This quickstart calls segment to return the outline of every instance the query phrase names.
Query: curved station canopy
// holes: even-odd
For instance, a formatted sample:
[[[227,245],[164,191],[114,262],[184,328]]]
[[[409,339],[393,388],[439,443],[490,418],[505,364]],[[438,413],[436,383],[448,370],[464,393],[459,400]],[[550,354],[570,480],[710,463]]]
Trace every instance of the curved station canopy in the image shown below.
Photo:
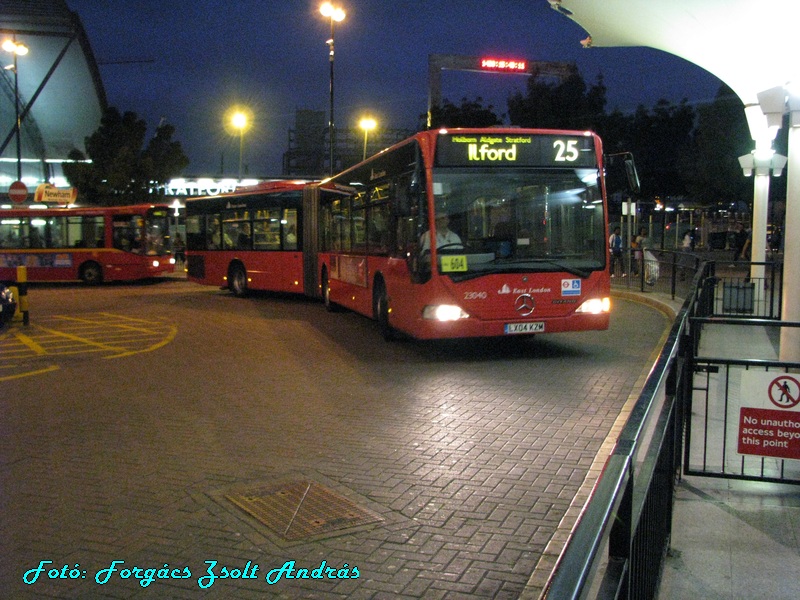
[[[575,21],[590,34],[585,46],[641,46],[659,49],[683,58],[706,69],[730,86],[746,105],[756,103],[759,92],[800,79],[800,64],[797,47],[797,4],[795,0],[602,0],[548,0],[553,7]]]
[[[590,34],[581,44],[585,46],[641,46],[655,48],[683,58],[708,70],[728,85],[742,100],[755,147],[752,154],[737,158],[746,176],[755,174],[753,212],[753,263],[763,262],[766,242],[768,189],[770,173],[778,177],[788,159],[774,154],[771,143],[784,121],[784,114],[789,112],[789,138],[782,316],[785,321],[800,321],[800,171],[800,64],[797,47],[797,0],[602,0],[547,0],[552,7],[576,22]],[[780,359],[800,362],[800,328],[784,328],[781,334]],[[763,266],[753,266],[751,275],[756,282],[763,273]]]

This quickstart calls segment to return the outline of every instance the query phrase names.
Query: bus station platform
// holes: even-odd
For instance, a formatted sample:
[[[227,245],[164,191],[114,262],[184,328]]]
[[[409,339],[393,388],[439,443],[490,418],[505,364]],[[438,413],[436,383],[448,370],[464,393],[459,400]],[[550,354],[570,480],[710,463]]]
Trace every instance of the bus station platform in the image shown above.
[[[749,600],[753,598],[768,598],[772,600],[787,600],[800,598],[800,536],[800,485],[735,480],[700,476],[683,476],[676,489],[670,550],[666,559],[658,599],[663,600]],[[775,350],[766,341],[766,336],[750,335],[743,341],[740,328],[715,328],[713,339],[705,341],[720,352],[743,354],[759,358],[774,354]],[[667,294],[615,291],[616,295],[638,300],[659,308],[669,314],[676,315],[682,305]]]

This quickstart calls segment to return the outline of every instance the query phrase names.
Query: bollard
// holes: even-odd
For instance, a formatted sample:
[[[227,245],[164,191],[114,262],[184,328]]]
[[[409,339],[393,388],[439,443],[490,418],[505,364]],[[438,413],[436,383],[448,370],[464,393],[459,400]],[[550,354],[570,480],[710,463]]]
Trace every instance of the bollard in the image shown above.
[[[27,268],[24,266],[18,266],[17,269],[18,304],[18,309],[22,315],[23,326],[29,325],[29,316],[27,292]]]
[[[9,285],[8,287],[17,303],[17,308],[12,319],[15,322],[24,320],[18,306],[19,300],[19,288],[15,285]]]

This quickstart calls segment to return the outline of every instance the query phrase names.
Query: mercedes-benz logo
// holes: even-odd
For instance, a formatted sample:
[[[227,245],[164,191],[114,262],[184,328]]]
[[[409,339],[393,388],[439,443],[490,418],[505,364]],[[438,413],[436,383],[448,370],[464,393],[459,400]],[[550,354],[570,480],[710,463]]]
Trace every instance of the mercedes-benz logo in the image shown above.
[[[515,303],[515,310],[523,316],[527,316],[531,314],[534,310],[535,304],[533,297],[529,294],[522,294],[516,298]]]

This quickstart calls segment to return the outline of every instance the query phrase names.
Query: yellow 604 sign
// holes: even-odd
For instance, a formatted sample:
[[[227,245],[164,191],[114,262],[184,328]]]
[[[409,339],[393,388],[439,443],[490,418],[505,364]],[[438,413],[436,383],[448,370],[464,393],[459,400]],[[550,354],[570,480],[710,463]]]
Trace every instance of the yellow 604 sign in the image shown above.
[[[463,272],[467,271],[467,257],[464,255],[454,255],[450,256],[441,256],[441,273],[458,272]]]

